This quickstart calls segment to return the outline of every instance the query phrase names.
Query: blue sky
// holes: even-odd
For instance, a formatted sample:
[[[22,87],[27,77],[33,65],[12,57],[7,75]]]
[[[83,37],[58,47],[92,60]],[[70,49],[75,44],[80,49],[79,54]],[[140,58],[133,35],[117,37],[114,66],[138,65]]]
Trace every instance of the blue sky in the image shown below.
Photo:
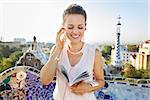
[[[60,28],[62,21],[62,15],[63,11],[69,4],[76,3],[81,5],[86,11],[88,16],[87,23],[87,31],[85,32],[85,36],[84,38],[86,42],[91,42],[110,43],[114,43],[116,34],[115,35],[116,31],[117,15],[121,15],[122,19],[121,20],[122,25],[121,30],[121,43],[131,43],[140,42],[145,40],[150,39],[150,34],[148,25],[149,21],[148,19],[149,17],[148,8],[149,10],[148,0],[93,0],[64,0],[59,1],[47,0],[1,0],[0,3],[0,37],[3,37],[4,42],[5,41],[11,41],[16,37],[24,38],[28,41],[31,41],[34,35],[37,36],[37,40],[42,42],[54,42],[57,30]]]

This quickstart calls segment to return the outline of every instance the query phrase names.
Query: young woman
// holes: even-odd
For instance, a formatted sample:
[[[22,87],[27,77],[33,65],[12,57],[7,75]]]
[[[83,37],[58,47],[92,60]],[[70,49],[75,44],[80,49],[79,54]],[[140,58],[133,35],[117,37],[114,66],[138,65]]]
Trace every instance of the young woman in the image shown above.
[[[94,92],[104,86],[105,82],[104,83],[103,67],[103,63],[101,57],[102,57],[100,52],[95,48],[93,46],[88,44],[83,41],[84,33],[86,29],[86,22],[87,18],[85,10],[80,6],[76,4],[72,4],[64,11],[63,18],[62,28],[57,32],[56,43],[56,44],[52,50],[48,61],[43,67],[41,70],[40,75],[40,79],[43,84],[47,85],[51,83],[55,75],[56,77],[56,86],[54,92],[54,100],[96,100],[96,97],[94,96]],[[64,70],[62,72],[62,68],[65,69],[69,79],[74,79],[80,74],[85,71],[87,72],[85,76],[89,76],[87,77],[80,81],[72,85],[67,81],[65,75],[63,74]],[[62,35],[63,35],[65,39],[61,39]]]

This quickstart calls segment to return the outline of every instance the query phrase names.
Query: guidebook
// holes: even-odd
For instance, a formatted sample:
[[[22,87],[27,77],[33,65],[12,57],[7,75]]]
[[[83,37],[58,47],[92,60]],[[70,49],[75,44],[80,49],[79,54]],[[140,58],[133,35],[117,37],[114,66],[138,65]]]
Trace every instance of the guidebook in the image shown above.
[[[90,76],[88,72],[89,71],[84,70],[86,71],[81,71],[79,75],[79,72],[77,75],[73,75],[76,77],[74,77],[71,79],[70,79],[68,74],[67,71],[64,66],[61,66],[61,72],[67,81],[69,85],[69,86],[73,86],[72,85],[82,81],[90,78]]]

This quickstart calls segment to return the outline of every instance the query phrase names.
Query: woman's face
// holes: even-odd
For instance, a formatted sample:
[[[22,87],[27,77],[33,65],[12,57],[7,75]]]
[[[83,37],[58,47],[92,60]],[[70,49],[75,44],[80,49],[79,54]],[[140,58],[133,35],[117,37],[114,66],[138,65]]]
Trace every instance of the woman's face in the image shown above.
[[[73,43],[77,43],[81,41],[84,35],[84,32],[86,28],[86,25],[84,16],[79,14],[70,14],[65,16],[65,20],[63,24],[64,29],[65,27],[65,32],[68,40]]]

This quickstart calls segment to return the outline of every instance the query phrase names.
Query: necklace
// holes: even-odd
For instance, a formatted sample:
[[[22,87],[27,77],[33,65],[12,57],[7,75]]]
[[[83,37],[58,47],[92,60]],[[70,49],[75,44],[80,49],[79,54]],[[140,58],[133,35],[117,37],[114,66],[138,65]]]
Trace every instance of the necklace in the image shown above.
[[[73,52],[68,49],[68,52],[74,55],[80,54],[82,52],[82,48],[81,50],[77,52]]]
[[[67,51],[71,54],[76,55],[82,53],[82,50],[84,45],[82,43],[82,47],[79,51],[75,52],[71,51],[69,46],[68,45],[68,50]]]

